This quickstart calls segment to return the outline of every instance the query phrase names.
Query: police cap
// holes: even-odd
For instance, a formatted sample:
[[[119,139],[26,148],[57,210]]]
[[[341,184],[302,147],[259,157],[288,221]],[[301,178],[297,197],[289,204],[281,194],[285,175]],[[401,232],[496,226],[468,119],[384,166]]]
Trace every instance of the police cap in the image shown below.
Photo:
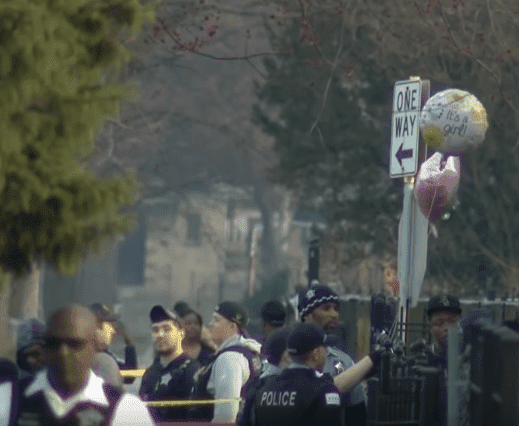
[[[427,314],[429,318],[434,314],[438,312],[449,312],[457,314],[461,314],[462,312],[459,299],[457,297],[449,295],[440,295],[430,298],[427,309]]]
[[[265,355],[269,363],[276,366],[280,363],[283,354],[287,348],[287,342],[290,332],[290,330],[286,328],[282,328],[274,331],[267,339],[265,343]]]
[[[261,318],[266,322],[270,323],[274,326],[279,327],[283,326],[285,324],[286,316],[286,312],[285,308],[282,303],[276,300],[272,300],[267,302],[262,306],[261,311]]]
[[[240,327],[243,328],[247,327],[249,320],[249,316],[248,311],[246,307],[236,302],[228,301],[224,301],[215,307],[215,312],[219,314],[229,320],[235,323]]]
[[[296,326],[289,335],[287,344],[288,350],[291,355],[301,356],[324,344],[326,339],[324,331],[320,326],[314,323],[301,323]]]
[[[150,312],[150,319],[152,323],[156,323],[168,320],[172,320],[176,322],[180,326],[182,326],[182,321],[180,317],[174,312],[159,305],[155,305]]]

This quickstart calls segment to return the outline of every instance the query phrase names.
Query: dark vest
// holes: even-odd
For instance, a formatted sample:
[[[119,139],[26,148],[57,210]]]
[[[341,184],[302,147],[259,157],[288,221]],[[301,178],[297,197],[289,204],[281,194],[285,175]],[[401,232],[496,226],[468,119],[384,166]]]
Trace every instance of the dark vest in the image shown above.
[[[243,409],[239,417],[237,422],[239,426],[252,426],[255,424],[254,413],[254,407],[256,396],[258,392],[262,387],[266,385],[267,381],[277,379],[277,375],[271,375],[265,377],[257,376],[248,383],[243,396]]]
[[[259,356],[251,350],[245,347],[236,345],[228,347],[214,355],[210,363],[206,366],[200,369],[195,375],[195,384],[192,395],[192,399],[199,399],[206,400],[213,399],[213,396],[208,392],[207,387],[211,374],[214,363],[219,356],[226,352],[237,352],[245,356],[248,362],[250,373],[248,381],[242,386],[241,395],[243,397],[247,386],[259,373],[261,368],[261,364]],[[214,415],[214,405],[206,405],[204,406],[195,406],[194,408],[190,409],[189,418],[202,421],[211,421]]]
[[[182,355],[170,363],[163,369],[157,357],[151,367],[147,369],[142,379],[139,394],[140,398],[144,401],[179,400],[189,399],[193,384],[193,376],[198,368],[199,364],[186,356]],[[188,414],[186,406],[176,407],[149,407],[150,412],[156,421],[182,421],[186,419]]]
[[[80,402],[68,413],[62,418],[56,418],[48,405],[42,391],[38,392],[28,397],[24,397],[24,392],[32,381],[32,378],[20,382],[17,392],[18,396],[16,403],[16,410],[14,426],[105,426],[110,426],[115,410],[122,395],[121,391],[109,384],[103,383],[103,389],[106,397],[109,403],[108,407],[102,406],[89,401]]]
[[[285,370],[273,380],[268,380],[257,392],[254,407],[254,425],[259,426],[266,426],[282,424],[288,426],[305,426],[316,425],[341,426],[343,417],[339,393],[330,375],[325,374],[319,377],[314,370],[301,368],[290,368]]]

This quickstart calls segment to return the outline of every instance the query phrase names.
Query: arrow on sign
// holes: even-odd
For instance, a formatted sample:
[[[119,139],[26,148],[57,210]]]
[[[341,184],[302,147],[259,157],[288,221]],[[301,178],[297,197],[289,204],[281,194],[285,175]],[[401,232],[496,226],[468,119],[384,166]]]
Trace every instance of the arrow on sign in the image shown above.
[[[413,150],[411,149],[409,149],[403,150],[403,143],[402,143],[399,148],[396,154],[396,158],[398,159],[400,166],[402,166],[402,161],[403,159],[412,158],[413,154]]]

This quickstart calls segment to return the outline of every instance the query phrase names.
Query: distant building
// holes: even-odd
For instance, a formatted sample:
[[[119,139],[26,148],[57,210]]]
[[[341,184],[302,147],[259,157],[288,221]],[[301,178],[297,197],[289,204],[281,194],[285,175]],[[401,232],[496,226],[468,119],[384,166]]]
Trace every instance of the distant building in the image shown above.
[[[178,300],[184,300],[200,312],[206,321],[210,319],[214,306],[221,300],[239,300],[258,291],[262,286],[260,262],[264,229],[261,212],[254,202],[252,188],[237,187],[220,183],[213,186],[211,192],[191,191],[181,195],[174,193],[146,199],[139,207],[135,231],[121,237],[105,253],[88,256],[76,277],[63,278],[51,268],[46,269],[44,289],[44,309],[47,314],[56,308],[72,301],[91,303],[99,301],[114,305],[121,310],[122,319],[142,350],[148,346],[149,332],[148,312],[151,307],[159,303],[171,308]],[[300,213],[294,217],[294,208],[290,193],[280,188],[274,188],[267,196],[277,268],[288,271],[289,282],[288,287],[289,294],[299,284],[306,282],[307,261],[311,226],[315,219]]]

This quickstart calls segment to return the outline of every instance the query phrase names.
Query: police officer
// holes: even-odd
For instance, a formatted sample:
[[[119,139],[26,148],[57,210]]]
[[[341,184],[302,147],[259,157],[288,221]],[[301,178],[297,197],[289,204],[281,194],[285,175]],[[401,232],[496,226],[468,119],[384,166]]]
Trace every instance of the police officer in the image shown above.
[[[429,322],[429,330],[433,338],[432,344],[428,347],[429,365],[440,369],[442,373],[440,377],[438,398],[439,408],[437,413],[438,417],[435,421],[442,425],[447,425],[447,391],[446,384],[448,361],[448,329],[459,325],[461,313],[462,312],[459,299],[451,295],[439,295],[430,298],[426,311]]]
[[[447,295],[440,295],[430,298],[427,308],[427,314],[429,321],[429,328],[434,340],[430,347],[432,355],[430,364],[446,371],[447,368],[448,328],[457,326],[460,320],[462,311],[458,297]]]
[[[277,300],[270,300],[265,303],[262,307],[260,312],[261,320],[261,328],[266,340],[270,334],[277,330],[285,325],[286,317],[287,313],[285,308],[282,303]]]
[[[266,358],[262,365],[262,369],[261,374],[252,380],[247,387],[244,397],[243,409],[238,422],[239,426],[249,426],[254,424],[253,413],[253,409],[257,392],[268,380],[275,379],[291,363],[291,359],[287,349],[287,342],[290,330],[283,327],[276,330],[270,334],[266,341],[265,345],[262,346],[262,350]]]
[[[322,372],[327,360],[327,354],[324,331],[317,325],[304,323],[296,326],[289,336],[287,346],[293,362],[273,380],[269,380],[257,393],[254,410],[254,421],[257,426],[265,426],[281,424],[289,426],[322,425],[344,425],[339,392],[335,386],[330,375]]]
[[[194,384],[193,379],[195,373],[201,365],[184,354],[181,340],[185,337],[181,319],[173,312],[157,304],[150,310],[150,318],[152,325],[152,337],[155,349],[158,355],[154,362],[145,372],[143,376],[139,393],[142,399],[146,401],[177,400],[188,399]],[[185,406],[166,408],[152,408],[151,412],[157,421],[178,421],[187,419],[187,410]]]
[[[153,426],[153,421],[144,403],[136,396],[122,392],[93,373],[90,366],[96,353],[96,319],[88,308],[76,304],[56,311],[49,320],[43,346],[47,367],[31,378],[27,378],[20,381],[17,392],[17,398],[13,399],[14,424],[18,426],[29,425],[35,426],[74,425],[111,426],[134,425]]]
[[[245,329],[249,320],[248,310],[238,302],[225,301],[216,306],[209,328],[212,338],[218,345],[218,349],[211,363],[198,372],[193,397],[195,399],[226,399],[231,401],[212,406],[198,407],[191,412],[191,419],[228,423],[232,423],[236,421],[239,409],[239,400],[244,394],[247,385],[259,372],[261,368],[260,354],[261,346],[256,340],[247,338]]]
[[[338,326],[339,318],[339,296],[328,287],[320,284],[315,284],[300,292],[298,306],[299,315],[302,322],[319,324],[326,332]],[[356,383],[348,392],[341,392],[341,403],[344,408],[346,423],[352,426],[366,426],[367,420],[365,394],[360,384]],[[326,344],[327,350],[327,362],[323,370],[334,378],[355,365],[354,361],[346,352],[334,336],[328,335]],[[370,369],[378,360],[368,359],[362,361],[362,369]],[[360,376],[359,381],[364,378]]]

